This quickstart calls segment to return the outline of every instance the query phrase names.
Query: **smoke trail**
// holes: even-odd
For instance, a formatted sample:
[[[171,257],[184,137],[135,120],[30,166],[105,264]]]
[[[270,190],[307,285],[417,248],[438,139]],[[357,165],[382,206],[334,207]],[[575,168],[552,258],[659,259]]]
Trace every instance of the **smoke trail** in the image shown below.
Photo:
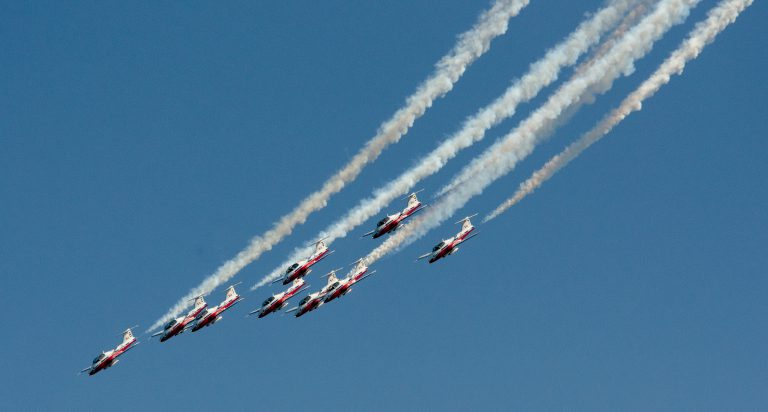
[[[574,77],[582,74],[596,61],[608,52],[613,46],[643,15],[647,10],[649,5],[656,0],[643,0],[633,9],[627,14],[619,25],[592,55],[589,59],[579,65],[574,71]],[[463,183],[463,181],[452,181],[435,193],[434,198],[439,198],[456,186]],[[578,106],[575,105],[569,109],[569,113],[565,114],[560,117],[560,122],[564,123],[568,121],[573,114],[578,110]],[[594,98],[590,95],[581,96],[581,102],[586,103],[590,102]],[[556,128],[559,125],[553,125],[552,129]],[[599,92],[599,90],[594,91]]]
[[[597,61],[610,51],[617,41],[623,37],[630,28],[634,26],[647,11],[650,4],[656,0],[643,0],[627,14],[620,23],[594,53],[585,61],[577,66],[574,70],[574,77],[582,74]]]
[[[706,20],[699,23],[680,47],[667,58],[654,73],[593,128],[567,147],[564,151],[550,159],[542,168],[537,171],[527,180],[521,184],[515,194],[499,206],[482,221],[486,222],[496,217],[534,191],[577,156],[608,133],[627,116],[633,112],[641,110],[643,101],[653,95],[664,85],[669,82],[672,75],[681,74],[687,62],[697,57],[706,45],[712,42],[715,38],[725,27],[734,22],[740,13],[747,7],[752,4],[753,0],[724,0],[709,12]]]
[[[647,53],[655,41],[663,35],[671,26],[680,22],[688,15],[690,8],[696,5],[700,0],[661,0],[651,13],[646,16],[619,41],[607,54],[597,61],[580,76],[566,82],[551,96],[545,104],[533,113],[508,135],[493,145],[464,168],[454,180],[462,178],[465,183],[457,186],[440,199],[432,208],[389,238],[366,256],[365,261],[370,264],[392,251],[411,243],[448,218],[472,197],[481,193],[493,181],[513,169],[518,161],[530,154],[541,139],[541,132],[548,129],[566,109],[578,101],[580,97],[596,85],[606,90],[619,75],[632,73],[634,61]],[[472,179],[463,179],[467,176],[472,176]]]
[[[606,31],[615,26],[637,0],[614,0],[581,24],[564,40],[546,53],[542,59],[530,65],[528,73],[513,83],[504,94],[464,122],[463,127],[442,143],[416,165],[374,192],[373,197],[364,199],[343,217],[325,229],[318,237],[327,237],[326,244],[345,236],[354,228],[365,222],[393,200],[411,190],[417,182],[437,172],[461,150],[470,146],[483,138],[487,130],[514,114],[518,105],[535,97],[540,90],[556,80],[562,68],[575,64],[579,57],[597,42]],[[253,286],[252,290],[268,284],[282,275],[284,268],[311,253],[310,248],[299,248],[292,253],[289,259]]]
[[[292,232],[294,226],[304,223],[311,213],[326,206],[328,199],[357,177],[365,165],[375,160],[388,145],[395,143],[406,133],[416,119],[422,115],[432,104],[435,99],[443,96],[450,91],[469,65],[490,49],[490,42],[496,37],[506,32],[509,19],[518,14],[520,10],[528,4],[530,0],[496,0],[493,6],[481,15],[473,28],[461,35],[453,49],[437,63],[435,72],[406,100],[406,105],[397,111],[390,120],[381,125],[376,136],[367,142],[363,149],[354,156],[350,162],[324,183],[321,189],[313,193],[302,201],[293,211],[283,217],[267,232],[252,239],[248,247],[240,252],[232,259],[226,262],[200,284],[184,296],[150,327],[148,331],[156,329],[188,307],[190,298],[202,294],[206,294],[230,279],[241,270]]]

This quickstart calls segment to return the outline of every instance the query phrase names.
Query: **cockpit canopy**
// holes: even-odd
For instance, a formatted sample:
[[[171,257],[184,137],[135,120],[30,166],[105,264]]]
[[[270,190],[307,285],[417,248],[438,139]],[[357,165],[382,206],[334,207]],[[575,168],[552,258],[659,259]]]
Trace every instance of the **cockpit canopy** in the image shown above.
[[[286,271],[285,273],[287,274],[291,272],[297,268],[298,268],[299,264],[297,263],[295,263],[289,267]]]
[[[442,248],[444,246],[445,242],[441,242],[435,246],[432,251],[433,252],[435,252]]]
[[[265,300],[262,305],[262,307],[264,307],[271,303],[275,298],[274,296],[271,296]]]
[[[309,295],[305,297],[299,302],[299,306],[303,306],[304,305],[311,300],[311,296]]]
[[[106,357],[107,356],[103,353],[102,353],[95,358],[94,357],[93,364],[97,364],[100,361]]]
[[[172,319],[165,325],[164,330],[167,330],[173,327],[177,322],[177,320],[176,319]]]
[[[388,216],[386,216],[377,223],[377,227],[380,227],[387,223],[390,219],[390,217]]]
[[[328,290],[329,292],[335,290],[339,285],[340,283],[341,282],[337,281],[333,283]]]

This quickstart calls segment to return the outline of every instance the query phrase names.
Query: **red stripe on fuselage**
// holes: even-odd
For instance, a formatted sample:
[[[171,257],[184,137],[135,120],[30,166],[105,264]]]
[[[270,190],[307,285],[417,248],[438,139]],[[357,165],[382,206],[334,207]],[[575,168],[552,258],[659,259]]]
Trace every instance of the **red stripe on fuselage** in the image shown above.
[[[217,318],[221,313],[229,308],[240,300],[240,298],[238,295],[237,297],[227,302],[222,304],[215,310],[211,312],[211,314],[205,317],[199,321],[193,329],[193,331],[198,330],[207,325],[213,320]]]
[[[106,369],[115,359],[121,355],[127,350],[135,343],[137,342],[136,338],[132,338],[134,339],[127,344],[123,345],[122,343],[116,348],[112,354],[106,357],[95,367],[89,372],[89,375],[93,375],[97,373],[102,370]]]

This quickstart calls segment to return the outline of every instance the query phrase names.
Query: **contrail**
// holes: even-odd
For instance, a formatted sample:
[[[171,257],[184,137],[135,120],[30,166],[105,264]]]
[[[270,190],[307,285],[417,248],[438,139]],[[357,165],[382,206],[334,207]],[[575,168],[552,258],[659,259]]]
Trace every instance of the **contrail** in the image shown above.
[[[659,38],[673,25],[683,21],[692,7],[698,4],[699,0],[661,0],[651,13],[647,15],[605,54],[581,75],[566,82],[539,108],[510,133],[485,151],[462,170],[454,180],[461,179],[465,182],[455,187],[422,215],[390,237],[366,256],[365,261],[370,264],[392,251],[411,243],[451,216],[472,197],[479,194],[496,179],[511,171],[518,161],[526,157],[544,137],[540,132],[547,131],[563,112],[596,86],[606,90],[619,75],[631,73],[634,69],[633,62],[648,53],[655,41]],[[463,179],[470,175],[473,179]]]
[[[149,332],[163,325],[166,321],[184,311],[189,305],[189,299],[195,296],[209,293],[217,287],[230,279],[246,266],[258,258],[292,232],[295,226],[304,223],[311,213],[326,206],[328,199],[357,177],[365,165],[374,161],[387,146],[397,142],[409,129],[417,118],[424,114],[434,100],[447,94],[472,62],[487,52],[493,39],[506,32],[509,19],[516,15],[528,4],[530,0],[497,0],[490,9],[480,15],[477,23],[468,31],[459,36],[457,43],[452,50],[437,63],[434,73],[420,85],[415,93],[407,98],[405,106],[400,109],[387,121],[381,125],[376,135],[354,156],[350,162],[324,183],[321,189],[308,196],[292,211],[280,219],[269,231],[252,239],[248,247],[241,251],[232,259],[221,265],[215,272],[184,296],[147,330]]]
[[[447,139],[410,169],[374,192],[373,196],[362,200],[343,217],[325,229],[318,237],[327,237],[326,243],[330,243],[339,238],[345,237],[350,231],[365,222],[393,200],[406,193],[413,188],[415,184],[438,171],[461,150],[484,138],[486,131],[514,114],[518,105],[533,98],[545,87],[557,80],[561,68],[575,64],[579,57],[595,44],[605,32],[616,25],[633,5],[637,4],[639,0],[614,0],[581,24],[569,36],[556,46],[548,51],[542,59],[530,65],[529,72],[514,82],[500,97],[465,121],[462,128]],[[281,276],[285,267],[310,254],[312,249],[300,248],[292,253],[289,259],[253,286],[253,290],[270,283]]]
[[[602,138],[632,112],[641,110],[643,101],[652,96],[664,85],[670,81],[672,75],[681,74],[687,62],[696,58],[707,44],[711,43],[724,28],[734,22],[740,13],[752,4],[753,0],[724,0],[709,12],[706,20],[698,23],[685,41],[660,66],[654,73],[593,128],[567,147],[564,151],[550,159],[545,165],[519,186],[514,195],[500,205],[482,221],[486,222],[496,217],[534,191],[583,151]]]

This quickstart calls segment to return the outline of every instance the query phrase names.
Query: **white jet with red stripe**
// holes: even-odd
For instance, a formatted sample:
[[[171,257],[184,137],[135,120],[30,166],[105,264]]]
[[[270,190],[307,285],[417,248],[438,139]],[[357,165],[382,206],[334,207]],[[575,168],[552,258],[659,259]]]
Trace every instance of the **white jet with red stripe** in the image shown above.
[[[184,332],[189,324],[197,318],[207,306],[203,296],[201,295],[194,298],[195,303],[193,308],[183,317],[178,317],[170,320],[165,326],[163,330],[150,336],[153,337],[162,335],[159,342],[164,342],[173,337]]]
[[[287,268],[283,277],[279,278],[271,283],[276,283],[281,281],[284,286],[296,280],[305,276],[311,272],[311,266],[312,266],[335,251],[329,251],[324,241],[327,238],[323,238],[307,246],[315,245],[315,252],[307,258],[296,262]]]
[[[408,200],[407,206],[402,210],[404,211],[391,215],[387,215],[377,223],[376,229],[363,235],[363,237],[371,235],[375,239],[385,234],[393,232],[402,226],[402,222],[407,218],[427,207],[420,202],[416,195],[423,190],[419,190],[406,196]]]
[[[470,239],[479,233],[473,233],[475,229],[470,220],[470,219],[478,214],[473,214],[458,221],[456,224],[462,224],[461,230],[454,236],[442,241],[435,246],[432,251],[418,257],[418,259],[423,259],[429,257],[429,262],[430,264],[442,258],[455,253],[459,250],[458,245]]]
[[[296,312],[295,317],[300,317],[318,308],[323,305],[325,296],[328,291],[338,280],[335,274],[342,268],[338,268],[333,270],[327,274],[323,276],[328,278],[327,284],[320,291],[309,294],[302,299],[296,307],[286,310],[286,313]]]
[[[288,300],[297,294],[307,289],[309,285],[305,286],[305,282],[303,278],[299,278],[294,280],[292,285],[287,290],[271,296],[265,300],[260,308],[249,313],[249,316],[258,313],[258,317],[262,318],[285,307]]]
[[[132,334],[131,327],[122,332],[123,340],[114,350],[104,351],[94,359],[91,366],[80,371],[81,374],[88,371],[88,375],[93,375],[101,371],[111,367],[118,363],[119,360],[117,358],[129,350],[138,345],[138,341]]]
[[[352,264],[356,266],[345,278],[338,280],[333,275],[334,280],[332,284],[329,276],[329,285],[325,293],[325,296],[323,300],[324,303],[328,303],[351,292],[352,286],[375,273],[375,271],[368,272],[368,267],[365,263],[362,258]]]
[[[225,299],[218,305],[211,308],[205,308],[197,317],[191,327],[192,332],[196,332],[202,328],[212,325],[222,319],[221,314],[242,300],[243,298],[236,293],[234,286],[240,283],[239,283],[229,286],[226,290]]]

